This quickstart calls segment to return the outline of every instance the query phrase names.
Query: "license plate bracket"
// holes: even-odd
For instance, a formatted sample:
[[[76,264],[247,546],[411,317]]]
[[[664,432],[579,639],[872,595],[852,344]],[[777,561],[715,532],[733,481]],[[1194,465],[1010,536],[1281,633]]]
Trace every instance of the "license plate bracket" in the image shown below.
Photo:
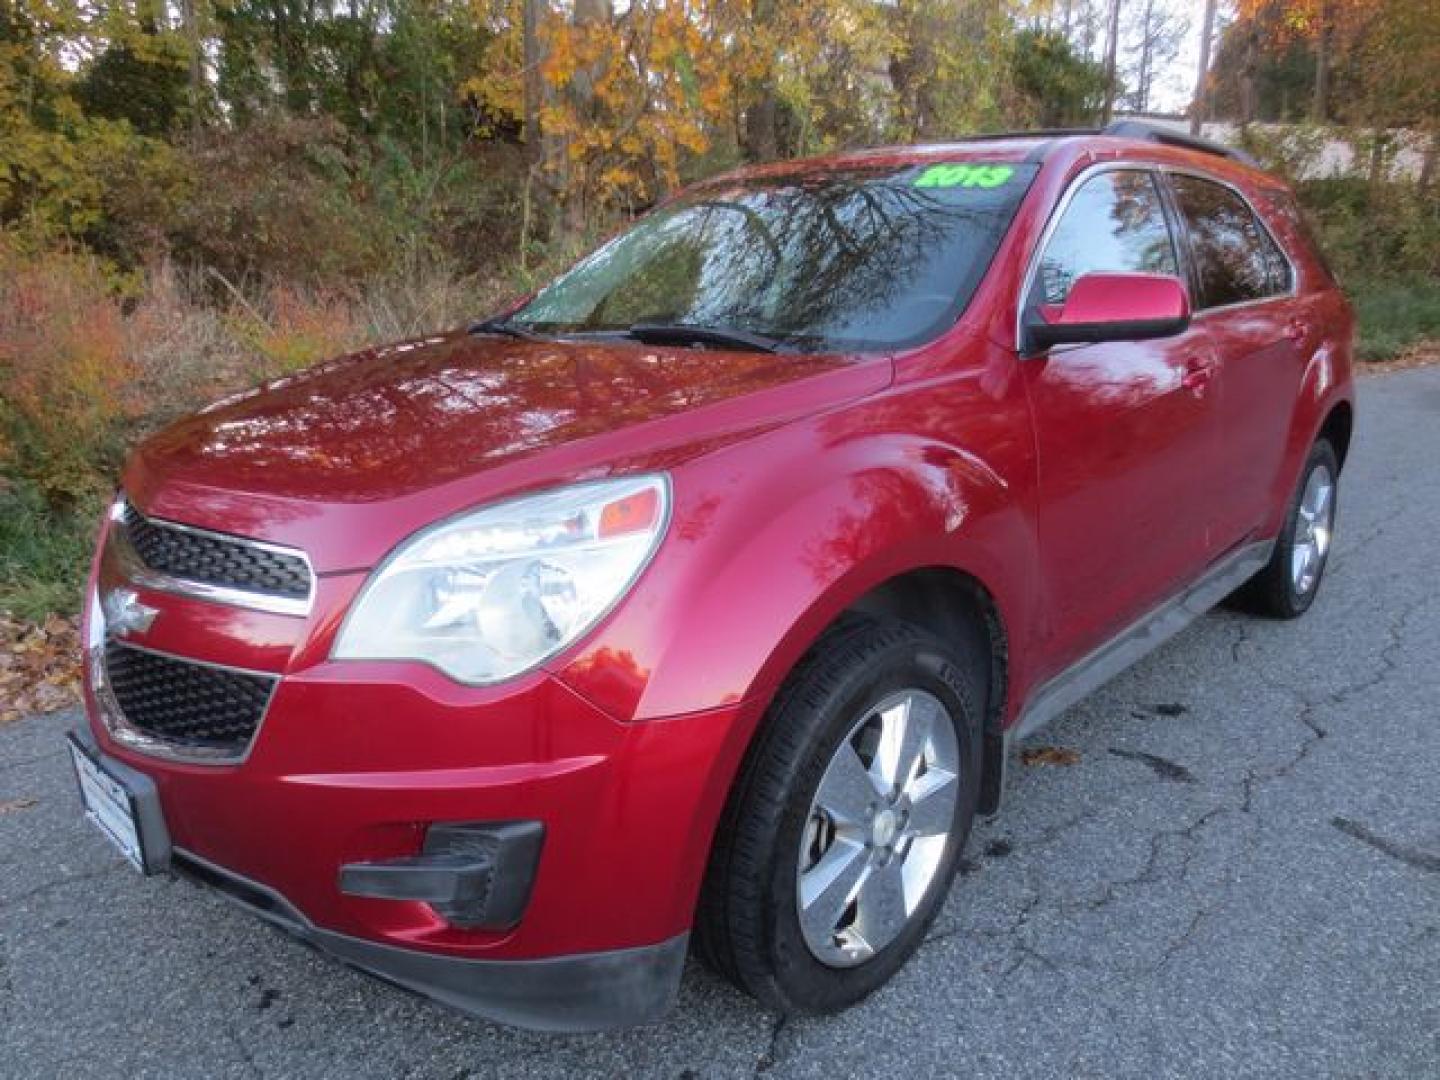
[[[169,862],[170,844],[154,783],[146,776],[117,762],[110,761],[71,732],[67,739],[85,817],[107,838],[136,870],[144,875],[162,871]]]

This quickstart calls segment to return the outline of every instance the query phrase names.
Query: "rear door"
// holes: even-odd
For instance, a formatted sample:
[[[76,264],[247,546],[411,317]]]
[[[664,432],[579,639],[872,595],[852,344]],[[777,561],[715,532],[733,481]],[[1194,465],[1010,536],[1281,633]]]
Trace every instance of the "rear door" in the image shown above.
[[[1040,495],[1039,522],[1042,569],[1051,623],[1047,660],[1057,670],[1099,644],[1197,577],[1214,554],[1208,526],[1222,493],[1214,477],[1220,431],[1213,381],[1214,359],[1203,327],[1193,326],[1181,335],[1165,339],[1058,347],[1019,362],[1030,396],[1037,447]],[[1062,305],[1076,278],[1095,271],[1125,271],[1181,275],[1181,256],[1156,171],[1147,166],[1106,166],[1085,172],[1073,183],[1045,235],[1024,296],[1025,307]]]
[[[1193,270],[1192,298],[1196,309],[1195,323],[1207,332],[1218,357],[1221,439],[1218,465],[1227,494],[1218,504],[1212,526],[1221,549],[1237,544],[1253,533],[1274,509],[1271,503],[1305,363],[1307,347],[1317,340],[1301,303],[1295,296],[1295,273],[1287,256],[1239,190],[1201,173],[1167,170],[1165,175],[1181,220]]]

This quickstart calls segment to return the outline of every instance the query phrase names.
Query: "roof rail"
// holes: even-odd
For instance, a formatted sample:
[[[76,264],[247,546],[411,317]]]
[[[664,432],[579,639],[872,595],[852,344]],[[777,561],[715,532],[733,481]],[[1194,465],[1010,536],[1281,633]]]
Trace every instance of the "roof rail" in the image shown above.
[[[1225,157],[1252,167],[1258,167],[1259,163],[1248,153],[1212,141],[1176,131],[1161,125],[1134,120],[1124,120],[1110,123],[1098,133],[1110,137],[1135,139],[1184,148]]]
[[[1025,130],[1015,130],[971,133],[961,137],[958,141],[974,141],[1012,139],[1055,138],[1100,134],[1100,129],[1093,127],[1058,127],[1056,128],[1037,128]]]

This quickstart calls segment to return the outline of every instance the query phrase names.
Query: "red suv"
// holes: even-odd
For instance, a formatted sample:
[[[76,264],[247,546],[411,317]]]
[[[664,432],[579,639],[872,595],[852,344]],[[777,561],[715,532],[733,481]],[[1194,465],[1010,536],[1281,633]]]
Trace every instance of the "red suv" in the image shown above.
[[[1295,617],[1311,605],[1324,570],[1352,422],[1351,314],[1281,183],[1218,148],[1132,125],[873,151],[746,169],[683,190],[512,311],[468,329],[359,353],[222,402],[159,433],[137,449],[101,535],[87,603],[87,725],[71,741],[87,811],[139,869],[194,877],[341,960],[470,1012],[526,1026],[575,1031],[651,1020],[673,1002],[688,946],[769,1007],[809,1013],[843,1009],[884,983],[914,950],[948,890],[975,814],[998,810],[1008,748],[1232,592],[1266,615]]]

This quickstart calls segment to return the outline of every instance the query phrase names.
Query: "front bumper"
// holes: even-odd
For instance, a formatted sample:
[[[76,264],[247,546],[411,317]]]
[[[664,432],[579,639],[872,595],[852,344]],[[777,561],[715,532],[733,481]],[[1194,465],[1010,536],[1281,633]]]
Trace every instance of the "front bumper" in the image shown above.
[[[677,992],[692,912],[746,712],[740,705],[663,721],[621,724],[543,672],[508,688],[475,693],[420,665],[322,664],[284,677],[248,758],[234,765],[197,764],[149,757],[112,739],[91,694],[89,742],[105,760],[142,775],[154,788],[173,852],[168,868],[218,890],[256,914],[349,964],[478,1016],[541,1030],[590,1030],[645,1022],[662,1016]],[[424,860],[432,827],[474,823],[538,823],[544,835],[511,918],[470,922],[446,910],[445,898],[398,899],[356,884],[356,867],[402,867]]]
[[[170,866],[180,876],[213,889],[241,907],[327,955],[361,971],[469,1014],[524,1028],[556,1032],[586,1032],[633,1026],[661,1019],[671,1007],[678,991],[689,938],[685,933],[656,945],[534,960],[498,960],[472,959],[422,952],[337,933],[312,924],[279,893],[176,848]]]

